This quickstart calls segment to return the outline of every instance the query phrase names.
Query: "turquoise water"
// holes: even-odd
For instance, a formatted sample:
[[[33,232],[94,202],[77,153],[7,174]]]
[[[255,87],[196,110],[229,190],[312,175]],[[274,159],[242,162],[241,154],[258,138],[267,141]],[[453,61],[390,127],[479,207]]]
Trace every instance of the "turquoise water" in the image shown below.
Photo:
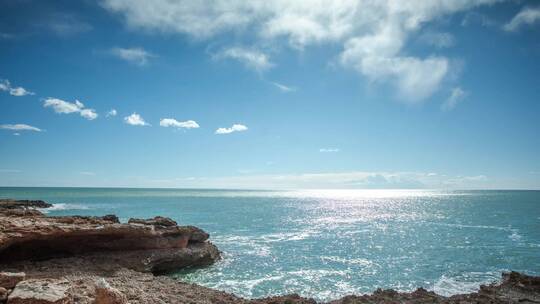
[[[115,213],[124,221],[131,217],[169,216],[182,224],[196,225],[211,233],[211,239],[223,252],[223,260],[209,268],[189,270],[176,274],[180,278],[247,297],[259,297],[292,292],[322,300],[334,299],[346,294],[371,292],[377,288],[391,288],[407,291],[420,286],[447,295],[475,290],[482,283],[498,280],[502,271],[513,270],[540,275],[540,191],[408,191],[389,190],[247,191],[135,189],[24,188],[0,188],[0,197],[43,199],[56,205],[48,213],[54,215],[80,214],[85,215],[99,215]]]

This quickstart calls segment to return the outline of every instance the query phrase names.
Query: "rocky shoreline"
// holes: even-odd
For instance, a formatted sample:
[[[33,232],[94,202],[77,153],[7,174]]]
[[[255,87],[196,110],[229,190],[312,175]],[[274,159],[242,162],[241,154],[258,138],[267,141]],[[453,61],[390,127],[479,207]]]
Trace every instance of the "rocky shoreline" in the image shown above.
[[[52,206],[44,201],[15,200],[1,199],[0,204],[0,303],[16,304],[79,303],[115,304],[130,303],[265,303],[317,303],[312,299],[303,298],[297,295],[290,295],[259,299],[243,299],[234,295],[193,284],[186,283],[170,277],[158,275],[186,267],[197,267],[210,265],[220,259],[220,251],[208,240],[209,235],[201,229],[191,226],[180,226],[170,218],[158,217],[151,219],[131,219],[126,223],[120,223],[116,216],[108,215],[101,217],[73,216],[45,216],[37,208],[46,208]],[[411,293],[401,293],[391,290],[376,290],[373,294],[360,296],[352,295],[330,302],[332,304],[373,303],[540,303],[540,278],[512,272],[503,275],[501,282],[481,287],[478,292],[450,297],[444,297],[421,288]]]

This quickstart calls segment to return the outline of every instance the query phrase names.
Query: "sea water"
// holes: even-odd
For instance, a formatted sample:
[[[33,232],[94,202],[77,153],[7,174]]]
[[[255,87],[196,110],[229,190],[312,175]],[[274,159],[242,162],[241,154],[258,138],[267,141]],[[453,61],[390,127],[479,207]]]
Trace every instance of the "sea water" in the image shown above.
[[[47,211],[51,215],[92,215],[117,214],[123,222],[132,217],[147,218],[159,215],[171,217],[182,225],[197,225],[211,234],[211,240],[223,253],[223,259],[211,267],[184,270],[171,275],[177,278],[251,298],[290,293],[295,293],[320,300],[335,299],[347,294],[372,292],[378,288],[391,288],[402,291],[410,291],[422,286],[443,295],[449,295],[477,290],[480,284],[497,281],[503,271],[514,270],[540,276],[540,191],[433,191],[411,190],[327,190],[279,191],[72,188],[0,188],[0,198],[42,199],[55,205]]]

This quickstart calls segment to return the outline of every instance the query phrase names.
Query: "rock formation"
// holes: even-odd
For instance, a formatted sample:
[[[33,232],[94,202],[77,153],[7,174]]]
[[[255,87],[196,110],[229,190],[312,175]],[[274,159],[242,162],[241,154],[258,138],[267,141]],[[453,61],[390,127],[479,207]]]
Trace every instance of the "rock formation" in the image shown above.
[[[0,201],[0,206],[9,206],[7,212],[0,212],[0,264],[20,260],[38,260],[70,256],[98,254],[122,261],[126,266],[139,271],[164,272],[171,270],[176,270],[183,267],[209,265],[219,259],[219,252],[215,246],[207,241],[209,235],[197,227],[189,226],[179,226],[171,219],[160,217],[146,220],[140,219],[130,219],[128,224],[119,223],[118,218],[113,215],[98,217],[72,216],[52,217],[45,216],[35,209],[30,213],[13,213],[14,210],[25,211],[28,207],[39,206],[45,206],[44,202],[37,204],[33,201]]]
[[[8,295],[8,304],[65,304],[74,303],[72,298],[69,292],[70,284],[67,280],[45,279],[29,279],[18,283],[13,291]]]

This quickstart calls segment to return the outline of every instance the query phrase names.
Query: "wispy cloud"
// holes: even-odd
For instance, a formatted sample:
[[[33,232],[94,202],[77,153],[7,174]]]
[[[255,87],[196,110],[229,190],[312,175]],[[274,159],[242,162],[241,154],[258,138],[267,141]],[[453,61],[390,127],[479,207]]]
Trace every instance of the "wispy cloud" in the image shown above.
[[[1,126],[0,124],[0,129],[3,129],[17,131],[32,131],[39,132],[44,131],[41,129],[30,125],[24,124],[2,124]]]
[[[340,152],[340,149],[336,148],[323,148],[319,149],[319,152],[324,153],[333,153]]]
[[[438,48],[445,48],[452,47],[455,43],[455,39],[453,35],[449,33],[435,32],[431,31],[427,31],[420,35],[419,40],[427,44],[434,46]]]
[[[248,127],[244,125],[240,124],[233,124],[232,127],[228,128],[218,128],[215,132],[215,134],[229,134],[234,132],[238,132],[247,131],[248,129]]]
[[[83,171],[79,172],[79,174],[87,176],[93,176],[97,175],[93,172],[89,171]]]
[[[252,189],[485,189],[496,185],[495,181],[484,175],[465,175],[451,176],[443,174],[433,174],[421,172],[370,172],[354,171],[352,172],[328,172],[316,173],[252,175],[242,172],[235,176],[186,178],[180,178],[156,180],[152,185],[169,187],[216,188]],[[336,195],[327,191],[317,191],[318,195]],[[388,192],[380,192],[376,195],[388,195]],[[343,195],[348,193],[338,193]]]
[[[486,15],[475,11],[471,11],[466,13],[461,22],[461,26],[468,26],[474,24],[478,24],[485,27],[491,27],[496,25],[496,22],[490,18]]]
[[[13,169],[0,169],[0,172],[3,173],[18,173],[22,172],[21,170]]]
[[[540,21],[540,7],[524,7],[517,15],[513,17],[513,19],[504,25],[503,28],[506,31],[515,31],[519,30],[522,26],[527,25],[531,25],[535,23]]]
[[[173,1],[155,0],[150,6],[146,0],[105,0],[101,3],[106,9],[122,15],[129,27],[157,32],[181,33],[199,40],[209,40],[221,35],[233,33],[241,38],[248,37],[253,41],[253,46],[249,47],[224,49],[220,56],[237,60],[254,70],[263,71],[273,66],[267,55],[258,51],[259,47],[271,45],[273,50],[280,51],[285,43],[292,49],[301,50],[311,46],[318,47],[322,45],[343,45],[341,52],[330,57],[339,57],[342,67],[353,69],[373,83],[387,83],[397,88],[398,98],[411,102],[419,102],[430,97],[440,89],[449,73],[451,61],[445,56],[432,54],[416,56],[404,50],[411,37],[432,21],[459,13],[466,13],[477,7],[494,3],[499,0],[427,1],[336,1],[331,0],[313,1],[271,1],[261,5],[256,1],[241,1],[229,6],[227,1],[219,0],[213,2],[201,1],[196,3],[186,0]],[[436,42],[440,45],[449,45],[448,36]]]
[[[111,110],[107,112],[106,117],[113,117],[117,115],[117,110],[115,109],[111,109]]]
[[[0,39],[11,39],[15,38],[15,35],[9,33],[1,32],[0,33]]]
[[[94,109],[86,108],[83,103],[76,99],[74,103],[69,102],[56,98],[48,97],[50,98],[45,99],[43,106],[53,108],[54,111],[59,114],[66,114],[77,113],[88,120],[95,120],[98,116]]]
[[[165,118],[160,120],[160,126],[165,127],[172,127],[182,129],[187,129],[198,128],[200,127],[198,123],[197,122],[193,120],[182,121],[178,121],[175,119],[169,118]]]
[[[92,25],[84,21],[79,17],[74,15],[61,13],[54,13],[49,16],[45,21],[39,22],[38,26],[47,28],[54,33],[59,36],[63,37],[67,37],[90,31],[93,29]]]
[[[22,87],[13,87],[11,84],[9,80],[5,79],[4,80],[0,80],[0,91],[4,91],[9,92],[10,95],[17,96],[35,95],[35,93],[29,91]]]
[[[468,93],[461,88],[459,87],[454,87],[456,88],[452,89],[451,94],[445,102],[441,105],[441,109],[445,111],[448,111],[453,109],[461,102],[467,97]]]
[[[140,47],[130,48],[123,48],[118,47],[111,49],[111,54],[121,59],[139,66],[143,66],[147,65],[150,59],[156,56]]]
[[[140,115],[136,113],[132,113],[131,115],[124,117],[124,122],[127,124],[137,126],[150,126]]]
[[[293,92],[297,90],[295,87],[288,86],[277,82],[271,82],[274,86],[284,93]]]
[[[262,52],[257,50],[238,47],[230,47],[222,50],[218,53],[214,55],[214,59],[221,59],[228,58],[236,60],[240,62],[250,69],[260,72],[267,70],[273,67],[274,65],[266,54]]]

